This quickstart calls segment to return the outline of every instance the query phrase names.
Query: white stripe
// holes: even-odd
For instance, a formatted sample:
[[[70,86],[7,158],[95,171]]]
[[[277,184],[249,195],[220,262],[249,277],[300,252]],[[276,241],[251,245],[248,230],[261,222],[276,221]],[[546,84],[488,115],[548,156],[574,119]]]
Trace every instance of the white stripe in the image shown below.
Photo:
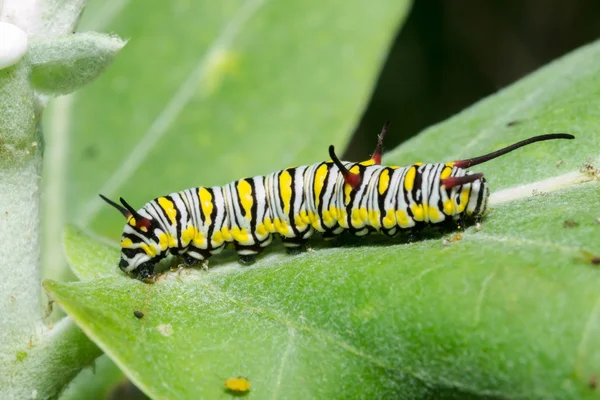
[[[569,173],[555,177],[499,191],[492,193],[489,199],[489,205],[496,205],[506,202],[518,200],[535,196],[544,193],[548,193],[593,181],[598,178],[578,171],[574,171]]]

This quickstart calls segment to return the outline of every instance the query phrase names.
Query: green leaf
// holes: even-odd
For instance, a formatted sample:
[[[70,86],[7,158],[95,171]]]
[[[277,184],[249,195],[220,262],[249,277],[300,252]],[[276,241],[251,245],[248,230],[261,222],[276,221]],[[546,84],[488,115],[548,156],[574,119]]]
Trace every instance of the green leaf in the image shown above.
[[[108,353],[141,388],[154,398],[218,397],[226,378],[239,375],[250,377],[257,398],[282,398],[293,392],[295,398],[333,398],[337,392],[353,398],[368,394],[374,398],[422,396],[437,388],[453,388],[464,393],[526,398],[591,394],[587,384],[600,367],[600,299],[597,293],[600,275],[579,251],[598,243],[598,229],[592,210],[578,214],[578,228],[563,228],[564,211],[573,199],[588,204],[600,195],[600,185],[590,184],[574,190],[526,200],[498,208],[486,223],[483,232],[469,231],[462,240],[445,246],[440,239],[391,246],[383,240],[358,247],[339,249],[322,249],[292,258],[276,250],[249,269],[228,263],[206,273],[194,270],[180,277],[175,274],[151,286],[121,276],[74,284],[47,283],[46,288],[87,333]],[[146,314],[140,321],[132,315],[135,309]]]
[[[126,382],[126,378],[114,363],[114,362],[104,355],[96,360],[91,368],[87,368],[81,371],[77,376],[60,395],[60,400],[76,400],[80,399],[93,400],[102,400],[110,398],[111,391],[115,389],[120,384]]]
[[[594,109],[599,110],[600,42],[574,53],[417,137],[386,158],[406,164],[427,154],[431,161],[450,160],[486,152],[533,134],[565,130],[575,135],[577,140],[539,143],[478,167],[491,181],[495,203],[479,229],[470,228],[460,236],[451,234],[442,238],[432,233],[412,244],[374,235],[341,248],[326,248],[318,239],[313,241],[316,250],[288,257],[280,247],[271,247],[253,267],[240,267],[231,254],[211,260],[212,269],[170,273],[151,286],[120,275],[78,283],[46,282],[45,288],[141,389],[154,398],[217,398],[224,395],[223,383],[228,377],[245,376],[252,382],[252,396],[259,398],[437,398],[577,398],[598,396],[597,377],[600,372],[600,272],[594,262],[600,254],[600,189],[598,169],[592,165],[600,156],[600,134]],[[141,320],[133,316],[135,310],[145,313]]]
[[[62,95],[67,94],[95,80],[113,61],[126,42],[117,37],[91,32],[60,37],[40,38],[31,42],[29,57],[32,67],[31,83],[37,91],[45,94],[56,95]]]
[[[98,193],[115,198],[122,196],[136,206],[160,194],[193,186],[223,184],[244,175],[263,173],[289,165],[316,161],[327,156],[326,146],[332,143],[343,146],[361,114],[399,24],[408,10],[409,1],[384,0],[375,4],[358,0],[325,2],[318,5],[306,1],[284,2],[257,0],[229,0],[220,2],[176,1],[166,8],[162,2],[129,2],[105,29],[132,39],[110,69],[94,85],[78,93],[68,109],[59,108],[60,118],[68,120],[74,140],[70,146],[68,202],[71,218],[83,226],[91,225],[96,232],[116,238],[115,227],[123,220],[98,197]],[[101,8],[89,16],[91,24],[104,19]]]
[[[72,226],[66,226],[63,240],[65,253],[68,262],[76,276],[81,280],[86,280],[116,275],[118,271],[116,265],[118,261],[118,248],[114,245],[100,242],[97,238],[94,239],[79,228]]]

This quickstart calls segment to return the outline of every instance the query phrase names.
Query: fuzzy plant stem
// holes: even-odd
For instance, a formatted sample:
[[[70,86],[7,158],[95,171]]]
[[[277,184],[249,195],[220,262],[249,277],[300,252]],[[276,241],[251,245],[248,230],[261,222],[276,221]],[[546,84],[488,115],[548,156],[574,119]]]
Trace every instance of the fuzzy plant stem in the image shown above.
[[[41,115],[48,98],[69,93],[92,81],[108,67],[125,42],[116,37],[92,33],[73,34],[86,0],[0,0],[0,272],[2,276],[0,280],[0,399],[55,399],[59,393],[82,368],[91,363],[102,353],[69,318],[64,318],[54,327],[43,324],[44,314],[40,308],[41,286],[40,255],[40,209],[42,153]]]
[[[29,81],[30,65],[26,62],[21,62],[13,66],[0,70],[0,171],[0,271],[3,277],[0,281],[0,317],[2,322],[0,332],[0,353],[5,354],[10,349],[14,349],[16,345],[25,344],[40,322],[40,272],[39,268],[40,250],[40,182],[42,158],[39,139],[37,135],[33,101],[34,97]]]

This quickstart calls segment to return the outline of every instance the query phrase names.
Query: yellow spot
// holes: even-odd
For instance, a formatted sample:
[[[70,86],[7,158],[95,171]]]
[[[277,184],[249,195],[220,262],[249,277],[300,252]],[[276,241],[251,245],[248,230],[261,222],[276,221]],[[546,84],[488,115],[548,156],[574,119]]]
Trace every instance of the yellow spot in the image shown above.
[[[435,207],[431,206],[428,208],[429,214],[429,220],[432,222],[438,222],[441,218],[441,216],[438,209]]]
[[[286,222],[281,220],[277,218],[276,217],[273,221],[275,228],[277,232],[283,235],[286,235],[288,232],[289,228]]]
[[[348,205],[350,202],[350,194],[352,190],[352,188],[350,185],[346,184],[344,185],[345,203],[343,204]]]
[[[345,209],[339,209],[338,218],[338,222],[341,227],[345,229],[348,229],[349,225],[348,227],[347,213]]]
[[[411,210],[413,214],[413,219],[416,221],[423,221],[424,219],[423,207],[420,205],[415,204],[411,205]]]
[[[370,226],[377,228],[381,227],[380,226],[380,214],[378,211],[374,210],[370,210],[369,213],[369,218]]]
[[[222,233],[219,231],[218,231],[214,233],[212,237],[212,242],[214,246],[218,246],[224,241]]]
[[[378,188],[380,196],[381,195],[383,195],[388,188],[390,179],[389,172],[386,168],[381,174],[379,178]]]
[[[156,256],[157,252],[155,247],[154,246],[150,246],[146,244],[141,244],[140,247],[144,250],[146,254],[153,258],[154,257]]]
[[[306,211],[304,210],[303,209],[300,213],[300,218],[301,216],[302,220],[305,224],[309,224],[310,222],[310,218]]]
[[[421,162],[417,162],[415,163],[414,164],[414,165],[419,166],[423,165],[423,163]]]
[[[308,212],[308,216],[310,220],[310,223],[314,229],[319,230],[321,229],[321,220],[320,216],[316,213],[312,212]]]
[[[121,242],[121,247],[124,248],[130,248],[134,245],[133,244],[132,240],[128,238],[123,238]]]
[[[372,159],[367,160],[359,163],[361,164],[359,165],[367,166],[371,166],[375,164],[375,161]]]
[[[469,200],[471,188],[469,186],[468,188],[464,188],[461,190],[460,197],[460,204],[458,207],[458,211],[459,213],[463,212],[467,205]]]
[[[353,166],[350,170],[349,169],[350,173],[354,174],[358,174],[360,171],[360,167],[357,165]]]
[[[365,222],[368,220],[368,215],[366,207],[360,207],[359,210],[359,214],[362,221]]]
[[[334,220],[337,220],[339,212],[339,210],[335,207],[333,205],[329,207],[329,211],[331,215]]]
[[[196,227],[189,225],[186,229],[182,231],[181,235],[181,239],[183,247],[185,247],[195,238],[197,231]]]
[[[363,225],[363,220],[361,216],[361,212],[359,208],[353,208],[351,214],[351,222],[354,227],[359,227]]]
[[[286,169],[280,174],[279,181],[279,187],[281,198],[283,202],[283,208],[285,214],[289,215],[290,209],[290,205],[292,194],[291,184],[292,182],[292,178],[290,174]]]
[[[317,170],[315,174],[314,182],[314,186],[315,204],[318,208],[320,201],[320,195],[322,191],[324,183],[328,170],[327,164],[322,164]]]
[[[405,176],[404,182],[404,186],[406,191],[410,191],[413,190],[416,173],[416,168],[414,167],[410,167]]]
[[[443,169],[443,170],[440,176],[441,179],[445,179],[451,176],[452,168],[447,166]]]
[[[267,232],[263,223],[258,223],[256,227],[256,231],[257,235],[261,236],[262,237],[266,236],[268,232]]]
[[[173,202],[169,200],[164,197],[161,197],[157,199],[159,204],[163,209],[167,215],[172,225],[173,223],[173,226],[176,222],[177,211],[174,206]]]
[[[199,200],[201,207],[205,220],[205,225],[211,224],[211,216],[213,209],[213,201],[211,193],[206,189],[202,187],[198,191]]]
[[[231,235],[233,239],[239,243],[244,244],[248,242],[249,241],[249,237],[248,233],[246,229],[241,229],[238,227],[232,227],[231,231]]]
[[[398,224],[401,228],[405,228],[409,227],[410,223],[408,219],[408,216],[406,212],[402,210],[397,210],[396,213],[396,219]]]
[[[195,235],[193,239],[193,242],[196,247],[201,248],[204,244],[204,238],[203,234],[196,229],[195,230]]]
[[[136,227],[136,219],[134,217],[130,217],[128,221],[129,225],[133,227]]]
[[[176,247],[177,244],[174,237],[171,234],[167,233],[163,233],[159,235],[159,245],[162,251],[168,248]]]
[[[295,225],[297,229],[301,231],[305,229],[307,224],[304,220],[300,215],[296,215],[298,216],[295,216]]]
[[[447,199],[449,200],[444,201],[443,208],[444,206],[444,210],[443,210],[446,215],[454,215],[454,203],[451,199]]]
[[[271,233],[276,231],[274,226],[270,218],[265,218],[264,223],[266,230]]]
[[[393,209],[389,209],[386,211],[386,215],[383,219],[383,224],[384,228],[389,229],[391,229],[396,223],[396,218],[395,213]]]
[[[243,179],[238,182],[237,189],[238,193],[242,206],[244,209],[244,214],[249,221],[252,217],[251,212],[252,204],[253,206],[252,188],[250,184],[247,180]]]
[[[231,241],[232,239],[232,237],[228,227],[225,226],[221,228],[221,232],[223,239],[227,241]]]
[[[329,210],[323,210],[322,214],[322,218],[325,225],[325,226],[329,227],[332,226],[334,221]]]
[[[251,386],[249,381],[245,378],[241,377],[231,378],[225,381],[225,388],[226,390],[236,394],[241,394],[250,391]]]
[[[448,162],[444,164],[448,167],[454,167],[455,163],[456,162]]]

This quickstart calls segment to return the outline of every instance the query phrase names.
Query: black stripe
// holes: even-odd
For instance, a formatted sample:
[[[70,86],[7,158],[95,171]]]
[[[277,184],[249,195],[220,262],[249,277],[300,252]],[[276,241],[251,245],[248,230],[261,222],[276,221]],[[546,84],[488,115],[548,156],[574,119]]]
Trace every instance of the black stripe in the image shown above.
[[[300,236],[300,232],[296,226],[295,219],[294,205],[296,198],[295,182],[296,178],[295,176],[296,170],[295,168],[290,168],[286,170],[291,176],[291,188],[290,207],[288,215],[289,221],[295,236]]]
[[[478,215],[483,204],[483,197],[485,189],[483,185],[484,179],[483,177],[481,180],[480,187],[480,189],[478,195],[476,207],[473,214],[476,215]]]
[[[211,241],[216,225],[216,219],[218,211],[217,208],[217,203],[215,197],[214,192],[212,188],[203,188],[211,195],[212,209],[210,217],[211,221],[208,227],[207,234],[207,251],[210,251],[212,249],[212,245]],[[206,220],[204,214],[202,210],[202,205],[200,205],[200,213],[203,219],[203,225],[206,225]],[[198,195],[199,200],[200,202],[200,198]]]
[[[177,245],[178,250],[183,248],[181,239],[182,233],[181,217],[182,215],[181,211],[178,208],[175,201],[174,200],[171,196],[163,196],[173,204],[173,209],[176,210],[175,220],[176,222],[176,236],[178,247]]]

